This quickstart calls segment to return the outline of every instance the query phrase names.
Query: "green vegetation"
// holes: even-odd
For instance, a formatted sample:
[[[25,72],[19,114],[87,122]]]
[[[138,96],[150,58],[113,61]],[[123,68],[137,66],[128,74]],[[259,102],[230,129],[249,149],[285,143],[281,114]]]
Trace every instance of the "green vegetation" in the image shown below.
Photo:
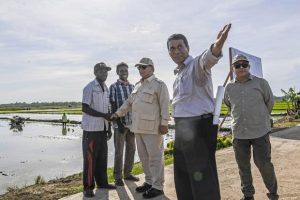
[[[275,101],[274,108],[273,106],[272,113],[275,114],[282,113],[286,113],[288,108],[287,102],[283,101]],[[226,114],[228,110],[227,106],[223,103],[221,109],[221,115],[226,115]]]
[[[285,95],[286,96],[282,99],[287,103],[288,111],[289,112],[297,112],[298,109],[300,109],[299,106],[300,96],[300,92],[297,93],[295,89],[291,87],[287,92],[285,90],[281,89],[281,90]]]
[[[288,108],[288,105],[286,101],[276,100],[272,112],[274,114],[282,113],[286,113]],[[219,114],[223,115],[227,115],[228,109],[227,107],[223,102],[221,108],[221,113]],[[170,114],[172,111],[172,107],[170,104],[169,110]]]
[[[0,113],[50,113],[61,113],[65,112],[67,114],[81,114],[81,103],[79,102],[63,102],[39,103],[38,102],[34,103],[26,104],[28,103],[22,103],[4,104],[0,105]]]
[[[36,180],[35,178],[35,184],[38,184],[36,185],[41,184],[45,184],[46,183],[42,176],[38,175],[40,176],[37,176]]]
[[[28,104],[22,103],[18,104],[4,104],[0,105],[0,114],[11,113],[37,113],[44,114],[51,113],[60,114],[64,113],[69,114],[82,114],[81,107],[81,103],[79,102],[61,102],[63,103],[57,102],[59,103],[36,103]],[[273,108],[272,113],[276,114],[279,113],[286,113],[289,107],[291,107],[291,102],[287,101],[276,100]],[[223,102],[221,109],[221,115],[226,115],[228,111],[227,107]],[[170,103],[169,109],[169,113],[173,112],[172,111],[172,107]]]

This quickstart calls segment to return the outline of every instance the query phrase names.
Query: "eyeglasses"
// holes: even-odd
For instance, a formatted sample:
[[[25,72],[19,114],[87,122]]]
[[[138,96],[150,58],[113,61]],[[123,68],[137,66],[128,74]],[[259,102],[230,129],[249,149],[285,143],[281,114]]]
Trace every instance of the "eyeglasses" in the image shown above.
[[[141,69],[145,70],[148,66],[140,65],[137,67],[139,71]]]
[[[241,68],[242,66],[242,68],[246,68],[250,65],[248,63],[245,63],[241,64],[234,64],[234,67],[237,69]]]

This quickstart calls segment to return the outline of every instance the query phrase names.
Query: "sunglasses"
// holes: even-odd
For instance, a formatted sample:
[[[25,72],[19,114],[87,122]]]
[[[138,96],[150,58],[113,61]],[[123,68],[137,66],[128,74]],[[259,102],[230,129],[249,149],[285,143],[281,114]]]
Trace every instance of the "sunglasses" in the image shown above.
[[[250,65],[248,63],[245,63],[241,64],[234,64],[234,67],[237,69],[241,68],[242,66],[242,68],[246,68]]]
[[[137,67],[139,71],[141,69],[145,70],[148,66],[140,65]]]

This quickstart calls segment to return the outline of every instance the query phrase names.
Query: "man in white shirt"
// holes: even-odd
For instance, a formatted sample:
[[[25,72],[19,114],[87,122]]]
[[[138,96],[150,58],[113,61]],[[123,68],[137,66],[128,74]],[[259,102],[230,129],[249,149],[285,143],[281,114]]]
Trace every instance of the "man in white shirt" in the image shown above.
[[[105,83],[108,73],[112,69],[102,62],[96,64],[94,67],[94,74],[96,78],[89,83],[83,90],[82,109],[82,123],[83,135],[82,140],[83,160],[83,180],[84,196],[89,198],[94,196],[95,180],[98,188],[115,189],[115,185],[108,184],[107,175],[107,142],[112,136],[110,124],[108,121],[110,119],[109,108],[109,91]]]

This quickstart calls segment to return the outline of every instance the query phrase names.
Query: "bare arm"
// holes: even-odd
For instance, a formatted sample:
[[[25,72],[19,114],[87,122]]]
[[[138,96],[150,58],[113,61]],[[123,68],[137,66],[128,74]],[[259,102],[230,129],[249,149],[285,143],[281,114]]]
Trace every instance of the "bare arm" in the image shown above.
[[[106,119],[106,120],[110,120],[110,114],[108,113],[103,113],[95,110],[91,108],[90,107],[88,104],[82,103],[82,112],[83,112],[89,115],[96,117],[102,117]]]
[[[223,46],[227,38],[229,30],[230,30],[231,26],[231,24],[226,24],[228,25],[225,25],[223,29],[220,31],[214,44],[211,49],[213,55],[217,57],[219,57],[221,53]]]

